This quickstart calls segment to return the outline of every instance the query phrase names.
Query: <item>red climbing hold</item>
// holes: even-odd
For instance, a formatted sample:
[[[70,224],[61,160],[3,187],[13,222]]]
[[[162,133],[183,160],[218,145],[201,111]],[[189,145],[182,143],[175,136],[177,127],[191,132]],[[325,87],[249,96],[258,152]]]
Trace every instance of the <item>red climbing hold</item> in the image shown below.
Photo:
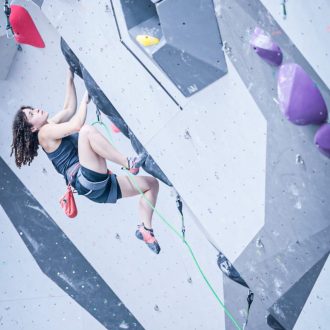
[[[40,48],[44,48],[45,46],[44,42],[35,25],[32,18],[28,12],[24,7],[16,5],[10,5],[11,10],[10,17],[9,16],[10,23],[14,32],[15,39],[18,43],[23,44],[27,44],[36,47]]]
[[[114,133],[118,133],[121,132],[119,128],[115,125],[112,123],[111,124],[111,128]]]

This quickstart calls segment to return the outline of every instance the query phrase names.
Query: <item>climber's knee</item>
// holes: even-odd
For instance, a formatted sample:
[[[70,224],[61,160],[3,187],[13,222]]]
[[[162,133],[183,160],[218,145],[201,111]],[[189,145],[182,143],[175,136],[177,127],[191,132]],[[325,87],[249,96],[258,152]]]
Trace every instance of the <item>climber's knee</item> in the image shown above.
[[[96,128],[90,125],[86,124],[84,124],[80,130],[79,133],[80,136],[87,136],[96,131],[97,131]]]

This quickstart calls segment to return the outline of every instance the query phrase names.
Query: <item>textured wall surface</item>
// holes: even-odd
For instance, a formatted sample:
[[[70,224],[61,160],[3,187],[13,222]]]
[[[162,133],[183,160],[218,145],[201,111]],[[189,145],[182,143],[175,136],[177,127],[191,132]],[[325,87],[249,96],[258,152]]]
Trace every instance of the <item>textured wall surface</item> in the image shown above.
[[[46,43],[46,49],[37,49],[27,46],[17,53],[7,79],[0,82],[1,113],[0,132],[1,167],[4,174],[1,182],[1,233],[6,239],[1,240],[1,261],[5,266],[0,287],[1,325],[9,329],[15,324],[24,329],[38,329],[48,323],[50,328],[91,329],[105,328],[112,329],[242,329],[247,314],[246,289],[224,276],[216,263],[218,250],[222,251],[234,265],[255,295],[246,329],[260,330],[269,329],[327,329],[330,294],[326,284],[329,272],[330,225],[328,215],[329,160],[318,152],[312,141],[317,126],[295,126],[285,120],[279,109],[276,86],[278,69],[262,61],[249,45],[249,37],[255,26],[259,26],[272,36],[282,49],[285,63],[294,62],[302,66],[318,86],[330,110],[330,98],[327,61],[329,52],[327,17],[330,12],[329,4],[321,0],[302,6],[293,2],[287,2],[287,16],[284,21],[280,4],[270,1],[214,0],[214,10],[222,40],[228,73],[189,97],[185,97],[158,64],[130,37],[119,0],[92,2],[85,0],[70,2],[44,0],[34,3],[21,1],[31,14]],[[134,238],[134,227],[138,220],[136,198],[119,201],[117,205],[97,205],[82,197],[78,199],[79,216],[73,220],[65,218],[57,202],[66,187],[42,151],[30,167],[18,171],[9,155],[11,138],[10,127],[13,114],[21,104],[31,104],[55,112],[62,108],[66,63],[60,49],[60,36],[64,39],[183,199],[187,239],[210,283],[228,310],[227,315],[204,281],[183,242],[155,215],[154,227],[162,249],[159,256],[152,255],[143,244]],[[181,221],[175,205],[175,191],[161,183],[158,208],[180,232]],[[123,134],[114,134],[118,149],[127,154],[135,153]],[[17,246],[25,266],[16,265],[11,246]],[[61,307],[50,308],[60,298],[70,311],[70,317],[62,313]],[[78,76],[75,80],[80,98],[85,87]],[[91,104],[88,119],[90,123],[95,117],[95,107]],[[14,291],[16,275],[20,294]],[[61,244],[61,249],[51,248],[56,242]],[[39,304],[23,304],[28,299]],[[120,168],[109,164],[120,175]],[[26,316],[22,319],[19,315],[23,309]]]
[[[7,21],[6,17],[4,14],[0,15],[0,46],[1,44],[0,51],[1,62],[0,65],[0,79],[2,80],[6,79],[6,78],[8,74],[12,63],[17,50],[17,47],[15,42],[13,38],[11,39],[7,38],[7,33],[6,29],[7,25]]]
[[[289,329],[293,327],[322,266],[329,252],[329,241],[327,232],[329,231],[328,208],[326,203],[328,160],[319,153],[313,144],[313,136],[317,126],[297,127],[284,120],[278,108],[276,83],[277,69],[271,67],[254,54],[252,48],[248,46],[249,33],[255,26],[259,26],[269,33],[280,46],[284,54],[284,62],[297,62],[308,72],[319,87],[329,105],[329,90],[311,66],[295,46],[286,33],[270,15],[262,4],[254,1],[238,1],[234,2],[222,1],[219,5],[219,22],[222,33],[230,49],[230,58],[256,101],[261,111],[267,120],[267,144],[265,225],[246,248],[235,264],[243,276],[247,273],[253,283],[248,281],[272,315]],[[265,315],[259,313],[253,320],[255,328],[262,327]],[[299,29],[305,22],[296,23],[295,28]],[[228,294],[232,295],[233,289],[229,283]],[[242,19],[235,24],[229,24],[235,21],[235,16]],[[288,4],[288,20],[290,20],[290,8]],[[232,305],[237,303],[235,297]]]

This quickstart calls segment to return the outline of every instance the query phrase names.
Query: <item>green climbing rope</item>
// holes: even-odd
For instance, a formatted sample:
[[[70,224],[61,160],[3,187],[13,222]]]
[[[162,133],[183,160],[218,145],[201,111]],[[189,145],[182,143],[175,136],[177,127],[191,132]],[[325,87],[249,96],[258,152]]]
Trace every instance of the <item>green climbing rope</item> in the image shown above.
[[[99,120],[94,121],[91,125],[93,126],[97,124],[101,125],[104,129],[106,133],[111,144],[114,145],[114,142],[110,131],[108,127],[99,119]]]
[[[198,270],[202,276],[205,282],[223,309],[225,313],[229,318],[238,330],[242,330],[238,323],[230,312],[226,307],[212,286],[201,268],[200,264],[199,264],[191,247],[182,234],[174,228],[171,224],[158,210],[148,199],[142,191],[139,186],[133,174],[131,174],[128,170],[124,168],[124,170],[128,175],[129,178],[139,193],[146,202],[150,208],[154,209],[153,210],[159,217],[172,231],[176,236],[181,239],[186,246]],[[114,146],[114,143],[110,132],[108,127],[103,123],[98,116],[98,120],[93,122],[92,125],[100,124],[104,129],[106,133],[111,144]]]

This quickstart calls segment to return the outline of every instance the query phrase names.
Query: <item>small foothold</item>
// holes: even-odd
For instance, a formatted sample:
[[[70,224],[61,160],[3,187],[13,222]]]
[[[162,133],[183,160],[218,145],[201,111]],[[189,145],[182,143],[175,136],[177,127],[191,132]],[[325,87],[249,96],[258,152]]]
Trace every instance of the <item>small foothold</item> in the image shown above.
[[[155,311],[159,311],[159,309],[158,305],[155,305],[154,308]]]
[[[187,280],[187,282],[191,284],[192,282],[192,278],[190,276]]]
[[[264,245],[259,237],[256,241],[256,247],[261,248],[265,247],[264,246]]]
[[[184,134],[184,138],[187,139],[191,139],[191,136],[188,130],[186,130]]]
[[[230,46],[229,46],[227,41],[224,41],[223,43],[222,50],[229,56],[232,54],[232,50]]]
[[[43,174],[47,174],[47,170],[44,168],[43,167],[42,172]]]
[[[137,34],[136,39],[141,45],[146,47],[147,46],[152,46],[156,45],[161,41],[157,38],[152,36],[146,35],[138,35]]]
[[[119,240],[120,240],[120,236],[117,232],[115,238]]]
[[[304,160],[303,160],[301,155],[299,154],[297,154],[296,157],[296,164],[304,165],[302,164],[304,164]]]

